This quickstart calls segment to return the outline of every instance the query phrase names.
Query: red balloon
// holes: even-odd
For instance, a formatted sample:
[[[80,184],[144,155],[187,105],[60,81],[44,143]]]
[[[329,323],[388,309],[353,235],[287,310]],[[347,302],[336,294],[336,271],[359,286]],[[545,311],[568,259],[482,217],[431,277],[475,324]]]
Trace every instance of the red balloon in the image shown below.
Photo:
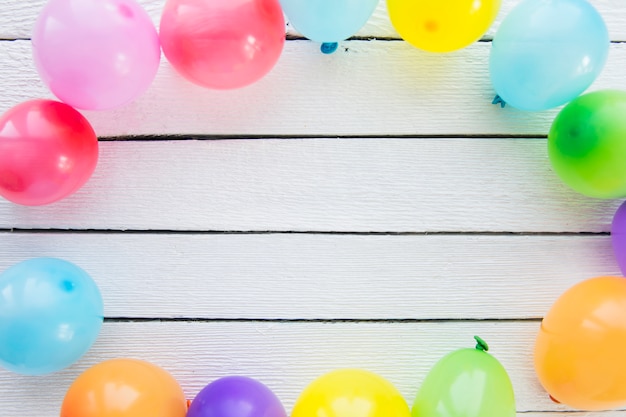
[[[14,203],[31,206],[48,204],[59,200],[75,192],[89,179],[95,168],[98,157],[98,142],[95,132],[87,120],[77,111],[64,103],[47,100],[32,100],[17,105],[0,117],[0,195]]]
[[[246,86],[260,79],[272,69],[280,56],[285,42],[285,24],[282,10],[278,0],[167,0],[163,12],[160,25],[160,36],[163,52],[175,69],[191,82],[205,87],[217,89],[231,89]]]

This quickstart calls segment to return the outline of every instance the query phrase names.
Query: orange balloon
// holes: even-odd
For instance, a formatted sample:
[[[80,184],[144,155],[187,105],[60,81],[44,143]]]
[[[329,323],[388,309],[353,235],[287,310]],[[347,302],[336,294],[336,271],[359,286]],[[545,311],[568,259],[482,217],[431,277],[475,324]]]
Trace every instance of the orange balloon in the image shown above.
[[[535,345],[535,368],[541,384],[555,400],[575,408],[587,410],[599,410],[616,408],[626,405],[626,279],[619,277],[597,277],[579,283],[568,290],[557,300],[543,320]]]
[[[187,410],[187,403],[181,387],[171,375],[160,367],[144,361],[132,359],[115,359],[100,363],[88,369],[76,379],[67,392],[61,407],[60,417],[185,417]]]

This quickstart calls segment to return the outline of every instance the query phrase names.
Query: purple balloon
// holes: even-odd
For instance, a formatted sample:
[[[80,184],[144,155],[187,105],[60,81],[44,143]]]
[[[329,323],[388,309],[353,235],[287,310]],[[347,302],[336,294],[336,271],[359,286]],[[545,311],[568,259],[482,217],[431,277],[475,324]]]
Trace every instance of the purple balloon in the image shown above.
[[[623,275],[626,276],[626,201],[619,208],[615,214],[613,219],[611,233],[613,247],[615,256]]]
[[[192,402],[186,417],[287,417],[284,407],[274,393],[263,384],[251,378],[240,376],[229,376],[218,379],[206,386],[196,397]]]

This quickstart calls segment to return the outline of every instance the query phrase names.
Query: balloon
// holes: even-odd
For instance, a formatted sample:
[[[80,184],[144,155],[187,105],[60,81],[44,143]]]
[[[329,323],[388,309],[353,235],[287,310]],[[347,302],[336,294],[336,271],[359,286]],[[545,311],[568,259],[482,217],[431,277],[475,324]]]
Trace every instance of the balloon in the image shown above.
[[[543,319],[536,341],[534,357],[535,370],[542,385],[555,400],[575,408],[587,410],[601,410],[626,406],[626,358],[624,354],[626,343],[626,279],[617,277],[598,277],[578,283],[560,296]]]
[[[296,30],[311,40],[324,43],[331,43],[343,40],[353,35],[367,22],[380,0],[280,0],[283,10]]]
[[[0,274],[0,365],[13,372],[29,375],[38,375],[58,371],[77,361],[91,346],[98,336],[103,320],[103,305],[100,293],[96,285],[86,272],[72,263],[57,258],[33,258],[14,265]]]
[[[186,417],[288,417],[280,401],[271,390],[261,383],[253,379],[241,376],[230,376],[216,380],[205,387],[192,402]]]
[[[481,338],[475,337],[478,343],[475,349],[460,349],[446,355],[434,366],[425,379],[416,397],[412,410],[412,417],[516,417],[516,411],[513,387],[506,371],[497,359],[486,352],[488,348]]]
[[[96,167],[98,156],[98,144],[96,134],[86,119],[79,113],[68,105],[56,101],[34,100],[17,105],[0,117],[0,195],[14,203],[33,206],[55,202],[77,191],[89,178]]]
[[[495,19],[500,7],[500,0],[401,0],[387,0],[388,13],[393,26],[403,39],[419,49],[434,52],[449,52],[461,49],[478,40],[488,29]]]
[[[310,384],[302,393],[295,404],[291,417],[409,417],[410,413],[407,404],[401,395],[391,383],[379,376],[368,371],[357,369],[343,369],[330,372],[320,377]]]
[[[276,63],[282,51],[285,40],[285,24],[282,10],[278,0],[167,0],[163,12],[160,25],[160,35],[164,54],[175,69],[190,81],[201,86],[217,89],[230,89],[242,87],[253,83],[268,73]]]
[[[611,232],[612,244],[615,256],[615,257],[623,275],[626,276],[626,202],[623,202],[616,212],[613,218]]]
[[[34,60],[41,79],[59,99],[76,108],[91,110],[111,109],[127,104],[143,93],[151,84],[156,74],[160,59],[160,46],[156,30],[147,13],[133,0],[49,0],[42,10],[36,23],[32,39]]]
[[[88,369],[73,382],[66,394],[61,407],[60,417],[185,417],[187,410],[187,403],[180,385],[169,373],[157,366],[144,361],[133,359],[113,359],[98,364]]]
[[[505,102],[518,109],[535,111],[547,109],[562,105],[576,97],[591,85],[603,68],[607,58],[609,45],[608,31],[600,14],[585,0],[524,0],[513,9],[502,22],[493,40],[489,66],[491,81],[497,93]]]
[[[548,136],[548,151],[552,166],[560,178],[570,187],[578,192],[591,197],[608,199],[626,196],[626,117],[626,92],[605,90],[586,94],[574,100],[561,110],[553,123]]]

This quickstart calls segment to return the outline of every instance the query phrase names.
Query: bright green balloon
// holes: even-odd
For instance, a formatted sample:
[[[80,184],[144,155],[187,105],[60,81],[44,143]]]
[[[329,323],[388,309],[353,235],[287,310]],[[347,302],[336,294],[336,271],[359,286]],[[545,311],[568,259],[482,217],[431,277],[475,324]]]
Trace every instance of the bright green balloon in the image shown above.
[[[486,352],[487,346],[480,338],[476,337],[478,343],[475,349],[460,349],[445,356],[430,370],[417,395],[411,413],[413,417],[516,417],[516,410],[513,389],[509,377],[502,365],[492,356]]]
[[[576,191],[590,197],[608,199],[626,197],[626,91],[606,90],[586,94],[574,100],[561,110],[552,125],[548,138],[548,151],[552,166],[563,182]]]

